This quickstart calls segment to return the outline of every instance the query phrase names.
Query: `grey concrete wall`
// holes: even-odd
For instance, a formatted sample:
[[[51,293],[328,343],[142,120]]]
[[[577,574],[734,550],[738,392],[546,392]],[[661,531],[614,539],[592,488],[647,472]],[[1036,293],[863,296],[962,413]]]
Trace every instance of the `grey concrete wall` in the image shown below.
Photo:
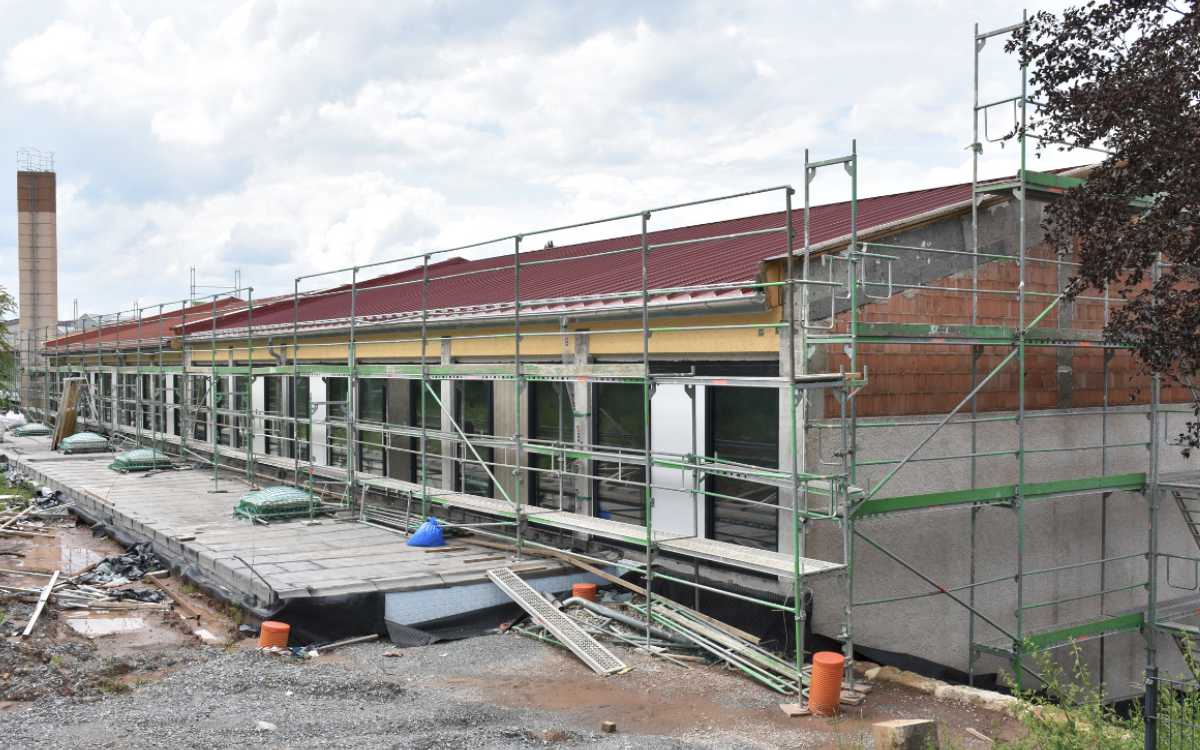
[[[860,304],[869,304],[872,297],[884,297],[888,292],[889,265],[893,292],[902,292],[902,285],[918,285],[972,268],[976,260],[968,255],[935,252],[941,250],[968,252],[972,249],[971,216],[967,213],[892,235],[873,239],[875,243],[927,249],[920,250],[873,246],[871,242],[864,243],[864,251],[876,255],[894,256],[895,261],[873,256],[864,259],[859,281],[865,280],[865,287],[859,286]],[[850,308],[846,297],[847,263],[830,259],[823,261],[816,259],[811,261],[809,278],[821,281],[831,280],[842,285],[836,288],[825,286],[810,286],[808,291],[810,320],[816,322],[828,319],[832,310],[837,314]],[[1015,255],[1020,215],[1014,204],[1002,203],[979,210],[978,246],[980,254]],[[1026,204],[1026,247],[1032,247],[1042,242],[1044,234],[1040,226],[1045,204],[1031,201]],[[796,275],[800,275],[800,264],[796,263]],[[802,295],[796,294],[798,304]]]
[[[1025,604],[1079,597],[1101,591],[1101,565],[1030,576],[1031,571],[1145,552],[1148,542],[1148,501],[1138,493],[1093,494],[1025,502],[1024,527]],[[861,645],[907,653],[965,671],[968,658],[968,611],[943,594],[900,602],[856,608],[854,622],[855,641]],[[972,511],[967,506],[874,516],[858,523],[859,530],[947,589],[970,583]],[[1006,579],[975,590],[978,610],[1005,628],[1016,629],[1018,518],[1014,508],[995,506],[978,509],[975,532],[975,580]],[[1103,462],[1100,449],[1028,455],[1025,481],[1034,482],[1112,473],[1148,471],[1148,449],[1140,446],[1109,449]],[[854,601],[933,592],[931,586],[861,540],[855,546]],[[1024,632],[1063,626],[1144,606],[1147,594],[1139,588],[1027,611]],[[906,464],[880,493],[880,497],[969,488],[972,480],[969,458]],[[1092,413],[1062,414],[1027,420],[1026,450],[1087,446],[1101,442],[1101,415]],[[902,457],[932,431],[931,425],[860,430],[859,461]],[[1107,638],[1104,678],[1114,692],[1139,672],[1142,661],[1141,638]],[[841,629],[844,580],[819,579],[812,582],[815,595],[814,630],[833,635]],[[1164,553],[1200,554],[1172,500],[1162,503],[1160,546]],[[1128,410],[1109,416],[1107,438],[1111,444],[1148,441],[1147,416]],[[919,458],[966,453],[971,442],[969,425],[946,427],[918,454]],[[1143,557],[1103,565],[1104,587],[1110,590],[1146,581],[1148,571]],[[977,487],[1016,482],[1015,457],[977,458]],[[979,451],[1016,450],[1017,432],[1014,423],[989,423],[977,426]],[[809,539],[809,554],[824,559],[841,559],[841,530],[831,523],[817,523]],[[1163,448],[1161,468],[1168,471],[1199,468],[1197,461],[1184,459],[1175,448]],[[808,439],[811,458],[833,458],[831,440],[819,440],[814,428]],[[863,468],[857,482],[866,489],[878,485],[889,467]],[[1004,636],[977,619],[977,641],[1004,643]],[[979,669],[993,671],[1005,667],[1000,659],[984,655]],[[1166,434],[1177,433],[1184,415],[1167,415]],[[1186,592],[1163,586],[1159,600],[1174,599]],[[1099,643],[1086,649],[1098,669]]]

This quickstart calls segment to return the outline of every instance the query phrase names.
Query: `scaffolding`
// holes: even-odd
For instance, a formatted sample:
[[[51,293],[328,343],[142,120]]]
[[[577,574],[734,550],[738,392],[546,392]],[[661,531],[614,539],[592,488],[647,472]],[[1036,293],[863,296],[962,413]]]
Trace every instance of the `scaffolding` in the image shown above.
[[[1027,70],[1021,66],[1018,93],[982,101],[979,56],[989,41],[1020,29],[1018,25],[973,34],[975,55],[970,226],[966,248],[902,244],[881,231],[860,237],[857,144],[845,156],[805,161],[802,207],[787,185],[664,206],[298,277],[287,299],[255,303],[249,288],[104,316],[93,338],[57,341],[24,406],[50,420],[60,377],[81,374],[92,384],[104,428],[211,466],[215,491],[223,469],[242,473],[251,484],[286,476],[364,523],[408,532],[427,516],[512,544],[518,555],[557,549],[643,577],[652,593],[656,581],[762,606],[791,618],[795,680],[774,688],[799,693],[803,679],[807,608],[812,580],[841,576],[841,639],[850,676],[859,611],[940,596],[967,611],[967,673],[973,683],[982,658],[1001,659],[1018,685],[1037,673],[1031,655],[1071,643],[1140,630],[1145,638],[1148,676],[1155,668],[1154,631],[1184,627],[1157,612],[1159,565],[1200,559],[1159,552],[1158,447],[1167,428],[1160,377],[1152,376],[1145,405],[1121,406],[1112,401],[1113,364],[1121,348],[1103,340],[1101,328],[1119,299],[1105,289],[1068,298],[1064,291],[1077,261],[1032,250],[1027,219],[1034,204],[1054,200],[1082,177],[1027,168],[1027,144],[1037,140],[1028,118]],[[970,371],[951,408],[901,419],[864,413],[864,399],[887,383],[870,372],[869,360],[896,346],[931,352],[967,352]],[[697,391],[712,387],[764,388],[776,394],[782,415],[777,466],[725,459],[700,446]],[[881,517],[952,509],[970,513],[965,585],[941,582],[871,530]],[[1031,567],[1026,512],[1030,504],[1101,495],[1100,556],[1063,564]],[[780,273],[746,281],[655,284],[656,253],[698,254],[712,243],[754,237],[778,243]],[[774,339],[778,374],[742,376],[670,370],[677,359],[656,344],[673,336],[761,336]],[[522,294],[522,274],[535,265],[558,264],[567,269],[598,257],[633,257],[639,283],[614,291],[569,295]],[[680,210],[725,206],[747,198],[777,200],[780,209],[770,226],[660,241],[649,224]],[[1053,408],[1027,388],[1031,359],[1069,363],[1079,353],[1100,352],[1102,391],[1092,407]],[[713,499],[777,513],[782,552],[703,537],[699,510]],[[591,387],[605,384],[633,386],[640,395],[640,434],[621,445],[603,444],[592,430]],[[812,241],[813,180],[836,167],[849,177],[848,232],[832,241]],[[1147,499],[1148,550],[1107,555],[1107,508],[1129,492]],[[652,398],[663,386],[682,386],[690,403],[690,451],[655,448]],[[855,591],[860,542],[925,586],[915,593],[863,599]],[[534,238],[619,225],[635,222],[628,244],[598,252],[556,255],[528,247]],[[1011,571],[982,579],[977,569],[980,520],[986,512],[1011,515]],[[507,399],[508,431],[464,420],[454,388],[484,381]],[[655,526],[655,493],[679,490],[655,482],[655,469],[681,472],[691,504],[691,533]],[[962,302],[960,320],[886,320],[888,302],[908,294],[937,294]],[[1043,419],[1099,420],[1098,441],[1049,447],[1028,444]],[[364,413],[363,383],[372,380],[409,383],[408,418]],[[725,566],[786,581],[787,596],[751,595],[702,575],[701,565]],[[966,466],[966,486],[886,494],[917,468],[944,462]],[[529,434],[528,391],[537,383],[553,384],[560,428],[552,439]],[[729,322],[681,316],[698,298],[750,300],[768,317]],[[1034,598],[1029,589],[1040,577],[1078,570],[1098,570],[1099,587],[1066,597]],[[1019,167],[1011,180],[983,181],[978,173],[986,144],[1014,143]],[[596,517],[592,488],[601,482],[626,488],[633,520]],[[463,309],[436,304],[447,285],[512,290],[504,299]],[[1031,461],[1087,455],[1100,471],[1031,478]],[[1008,206],[1014,250],[980,243],[984,214]],[[872,454],[872,435],[889,430],[913,430],[912,447],[899,454]],[[999,585],[1016,587],[1011,618],[985,608],[980,592]],[[1097,614],[1068,623],[1034,624],[1044,611],[1085,603]],[[371,466],[373,455],[397,456],[417,467],[410,482]],[[841,553],[830,560],[807,557],[813,529],[838,540]],[[1145,414],[1145,438],[1113,440],[1113,420]],[[1111,583],[1109,566],[1149,559],[1144,580]],[[776,492],[774,504],[712,486],[725,478]],[[967,449],[930,456],[927,448],[950,430],[965,431]],[[314,320],[301,316],[306,305],[346,300],[346,314]],[[1144,471],[1116,471],[1115,451],[1146,450]],[[529,485],[546,478],[557,490],[554,504],[532,504]],[[385,316],[375,308],[381,291],[418,302]],[[490,262],[463,270],[442,262],[458,253],[483,254]],[[255,313],[290,307],[291,321],[255,324]],[[614,563],[587,545],[596,541],[634,553]],[[1144,604],[1110,610],[1108,600],[1146,592]],[[312,378],[338,379],[339,393],[313,394]],[[605,340],[618,341],[607,360],[590,356],[588,347]],[[1012,127],[993,135],[991,116],[1012,109]],[[991,446],[986,430],[1011,429],[1011,445]],[[1071,315],[1075,307],[1104,313],[1080,322]],[[1002,460],[1006,482],[987,481]],[[647,623],[655,623],[653,592],[646,602]],[[454,347],[488,353],[454,358]],[[252,407],[261,382],[263,409]],[[915,266],[942,270],[913,276]]]

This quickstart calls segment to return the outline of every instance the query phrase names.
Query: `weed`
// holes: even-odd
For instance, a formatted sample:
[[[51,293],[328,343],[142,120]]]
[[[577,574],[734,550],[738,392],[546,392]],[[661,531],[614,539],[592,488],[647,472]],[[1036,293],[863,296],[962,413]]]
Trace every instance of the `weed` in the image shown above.
[[[996,743],[997,750],[1143,750],[1143,718],[1137,710],[1128,718],[1122,717],[1104,702],[1102,685],[1095,684],[1076,644],[1071,646],[1072,667],[1069,674],[1046,652],[1035,654],[1034,660],[1042,680],[1042,692],[1013,690],[1024,701],[1018,717],[1026,733],[1015,741]]]
[[[103,680],[97,683],[97,689],[101,692],[107,694],[123,694],[131,691],[131,686],[118,678],[111,677]]]

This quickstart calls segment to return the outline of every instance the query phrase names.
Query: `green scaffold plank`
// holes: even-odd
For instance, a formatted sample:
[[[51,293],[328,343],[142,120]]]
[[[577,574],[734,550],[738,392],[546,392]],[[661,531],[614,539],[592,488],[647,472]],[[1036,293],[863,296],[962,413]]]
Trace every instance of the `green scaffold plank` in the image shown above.
[[[1003,502],[1017,496],[1017,485],[1009,484],[969,489],[872,499],[863,503],[854,514],[860,517],[910,510],[965,504]],[[1024,484],[1020,495],[1028,500],[1062,494],[1092,491],[1137,491],[1145,486],[1145,473],[1128,473]]]
[[[936,324],[858,323],[856,329],[859,341],[869,343],[887,343],[887,339],[896,338],[925,339],[938,342],[949,340],[959,340],[963,343],[980,343],[1002,345],[1015,343],[1018,329],[1007,326],[983,325]],[[1029,330],[1026,336],[1027,343],[1036,343],[1041,341],[1068,342],[1085,342],[1091,344],[1104,344],[1101,331],[1036,327]],[[1105,344],[1115,348],[1119,346]]]
[[[1025,642],[1037,649],[1041,649],[1073,640],[1103,634],[1136,630],[1140,628],[1144,621],[1143,613],[1135,612],[1106,619],[1080,624],[1029,636]]]

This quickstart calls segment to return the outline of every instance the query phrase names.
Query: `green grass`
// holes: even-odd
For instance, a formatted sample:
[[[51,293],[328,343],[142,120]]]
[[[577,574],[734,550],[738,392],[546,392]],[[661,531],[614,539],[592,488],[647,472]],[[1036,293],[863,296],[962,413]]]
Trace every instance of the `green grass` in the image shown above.
[[[19,499],[4,501],[5,509],[10,508],[23,508],[27,505],[29,500],[34,494],[34,490],[21,486],[17,486],[10,483],[7,473],[0,474],[0,495],[18,495]]]

